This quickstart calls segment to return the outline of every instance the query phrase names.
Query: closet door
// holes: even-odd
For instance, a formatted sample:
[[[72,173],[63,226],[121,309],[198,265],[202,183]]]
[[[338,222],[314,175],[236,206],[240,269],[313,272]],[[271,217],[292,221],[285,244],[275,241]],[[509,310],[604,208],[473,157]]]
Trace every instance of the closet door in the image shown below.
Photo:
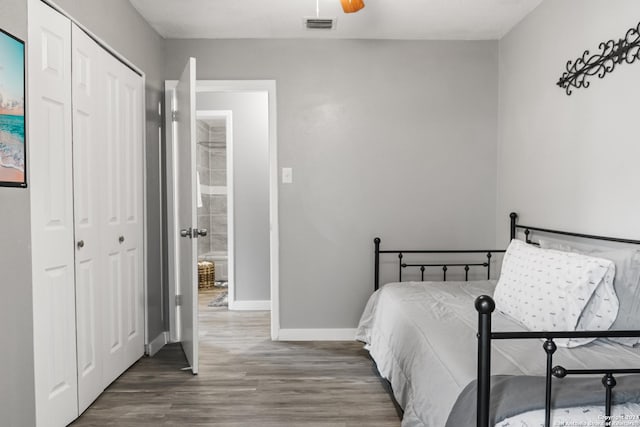
[[[104,246],[106,265],[104,292],[104,382],[109,384],[144,354],[144,318],[142,227],[142,178],[143,174],[142,149],[142,79],[112,56],[105,60],[103,85],[106,89],[105,100],[106,104],[105,125],[105,154],[103,158],[105,169],[102,241]]]
[[[104,175],[102,168],[103,151],[105,143],[103,118],[106,111],[104,100],[104,87],[101,83],[100,75],[104,73],[104,59],[107,53],[96,43],[74,24],[72,32],[73,44],[72,60],[73,64],[73,140],[74,182],[74,206],[76,249],[76,315],[77,337],[78,389],[78,404],[80,414],[97,398],[104,388],[102,365],[103,337],[102,330],[103,302],[102,293],[105,265],[101,240],[101,201],[103,193]]]
[[[144,355],[144,250],[143,243],[144,239],[143,202],[144,195],[143,186],[144,179],[143,120],[144,103],[142,78],[120,62],[112,58],[120,68],[122,87],[121,112],[122,116],[122,136],[120,141],[122,184],[121,203],[123,224],[116,240],[123,255],[124,266],[123,275],[123,319],[126,369]]]
[[[31,216],[34,356],[36,419],[38,426],[58,426],[67,424],[77,417],[76,325],[75,320],[73,194],[72,171],[71,78],[71,22],[38,0],[29,0],[28,30],[29,34],[29,145]]]

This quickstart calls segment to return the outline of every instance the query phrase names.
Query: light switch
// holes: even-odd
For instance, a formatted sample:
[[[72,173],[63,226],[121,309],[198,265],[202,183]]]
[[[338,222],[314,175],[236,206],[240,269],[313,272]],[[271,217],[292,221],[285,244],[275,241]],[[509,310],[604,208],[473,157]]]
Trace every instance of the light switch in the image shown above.
[[[291,184],[293,181],[293,175],[292,168],[282,168],[282,183],[285,184]]]

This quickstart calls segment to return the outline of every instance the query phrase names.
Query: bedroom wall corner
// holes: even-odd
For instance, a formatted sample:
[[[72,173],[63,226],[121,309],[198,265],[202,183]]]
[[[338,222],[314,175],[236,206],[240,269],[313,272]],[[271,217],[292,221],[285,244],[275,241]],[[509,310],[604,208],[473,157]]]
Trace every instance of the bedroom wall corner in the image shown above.
[[[637,101],[640,97],[640,63],[621,65],[603,79],[591,78],[591,86],[586,89],[576,89],[570,97],[556,84],[568,60],[574,60],[586,50],[597,53],[599,42],[623,37],[630,28],[637,26],[640,15],[640,2],[632,0],[583,0],[578,6],[574,0],[546,0],[499,42],[499,103],[497,213],[497,243],[504,245],[508,240],[508,213],[513,210],[518,212],[523,223],[553,228],[640,239],[640,224],[637,219],[640,208],[640,198],[636,197],[640,173],[637,163],[640,153],[637,126]]]

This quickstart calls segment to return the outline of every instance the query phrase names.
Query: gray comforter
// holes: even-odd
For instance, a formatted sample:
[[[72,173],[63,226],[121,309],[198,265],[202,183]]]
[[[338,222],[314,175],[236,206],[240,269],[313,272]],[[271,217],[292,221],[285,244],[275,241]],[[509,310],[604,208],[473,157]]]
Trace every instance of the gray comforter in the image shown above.
[[[390,381],[396,399],[405,411],[402,423],[402,427],[443,427],[460,393],[476,378],[477,358],[477,327],[478,315],[474,308],[474,299],[481,294],[493,295],[494,281],[479,281],[475,282],[407,282],[386,285],[371,297],[362,316],[356,337],[365,343],[382,376]],[[554,363],[570,369],[625,367],[640,366],[640,348],[632,348],[597,340],[591,344],[573,349],[559,348],[554,355]],[[541,340],[495,340],[492,346],[492,375],[523,375],[532,376],[545,375],[546,359]],[[492,323],[495,331],[517,331],[525,329],[506,316],[495,312]]]
[[[545,408],[545,378],[536,376],[494,376],[492,380],[491,389],[490,426],[507,418],[526,412]],[[581,406],[604,405],[605,390],[599,378],[573,377],[575,378],[554,379],[552,390],[552,408],[567,408]],[[476,404],[477,382],[474,380],[464,389],[456,401],[447,421],[446,427],[476,427]],[[631,402],[640,403],[640,375],[617,376],[617,383],[612,394],[614,404]]]

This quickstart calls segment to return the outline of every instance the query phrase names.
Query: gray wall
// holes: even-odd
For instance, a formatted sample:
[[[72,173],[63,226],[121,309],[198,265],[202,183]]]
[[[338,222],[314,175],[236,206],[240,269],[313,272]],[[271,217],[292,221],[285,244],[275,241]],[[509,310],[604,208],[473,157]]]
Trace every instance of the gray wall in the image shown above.
[[[578,8],[573,0],[547,0],[505,37],[500,42],[500,101],[498,199],[498,242],[508,239],[506,214],[511,210],[518,210],[524,223],[601,234],[640,239],[640,200],[638,196],[640,145],[638,138],[638,100],[640,96],[640,64],[622,65],[603,79],[592,78],[590,88],[574,90],[571,96],[555,85],[564,70],[567,61],[575,59],[587,49],[597,53],[599,42],[623,37],[628,29],[637,25],[640,14],[640,3],[636,0],[582,0]]]
[[[198,93],[196,105],[197,110],[232,110],[233,141],[232,141],[234,184],[235,278],[235,300],[270,300],[269,231],[269,182],[268,97],[267,93]]]
[[[273,79],[277,80],[279,166],[294,168],[294,184],[280,186],[280,300],[282,328],[354,328],[372,288],[372,238],[378,234],[387,246],[426,247],[460,247],[493,245],[495,239],[498,42],[432,42],[349,40],[167,40],[165,78],[178,78],[189,55],[198,58],[198,79]]]
[[[149,337],[151,341],[168,328],[166,289],[162,286],[162,271],[167,269],[163,262],[161,213],[164,208],[161,199],[161,174],[160,161],[161,143],[158,130],[163,122],[158,113],[158,103],[164,100],[164,79],[162,75],[164,55],[164,41],[140,15],[127,0],[54,0],[58,5],[97,36],[143,71],[146,75],[146,145],[147,228],[146,232],[148,267],[148,312]]]
[[[0,188],[0,268],[0,287],[2,294],[0,301],[0,323],[4,328],[0,358],[0,412],[1,423],[10,427],[30,426],[35,424],[35,414],[33,350],[33,321],[31,275],[30,229],[30,208],[29,189]],[[3,0],[0,4],[0,27],[25,41],[27,37],[27,2],[23,0]]]

